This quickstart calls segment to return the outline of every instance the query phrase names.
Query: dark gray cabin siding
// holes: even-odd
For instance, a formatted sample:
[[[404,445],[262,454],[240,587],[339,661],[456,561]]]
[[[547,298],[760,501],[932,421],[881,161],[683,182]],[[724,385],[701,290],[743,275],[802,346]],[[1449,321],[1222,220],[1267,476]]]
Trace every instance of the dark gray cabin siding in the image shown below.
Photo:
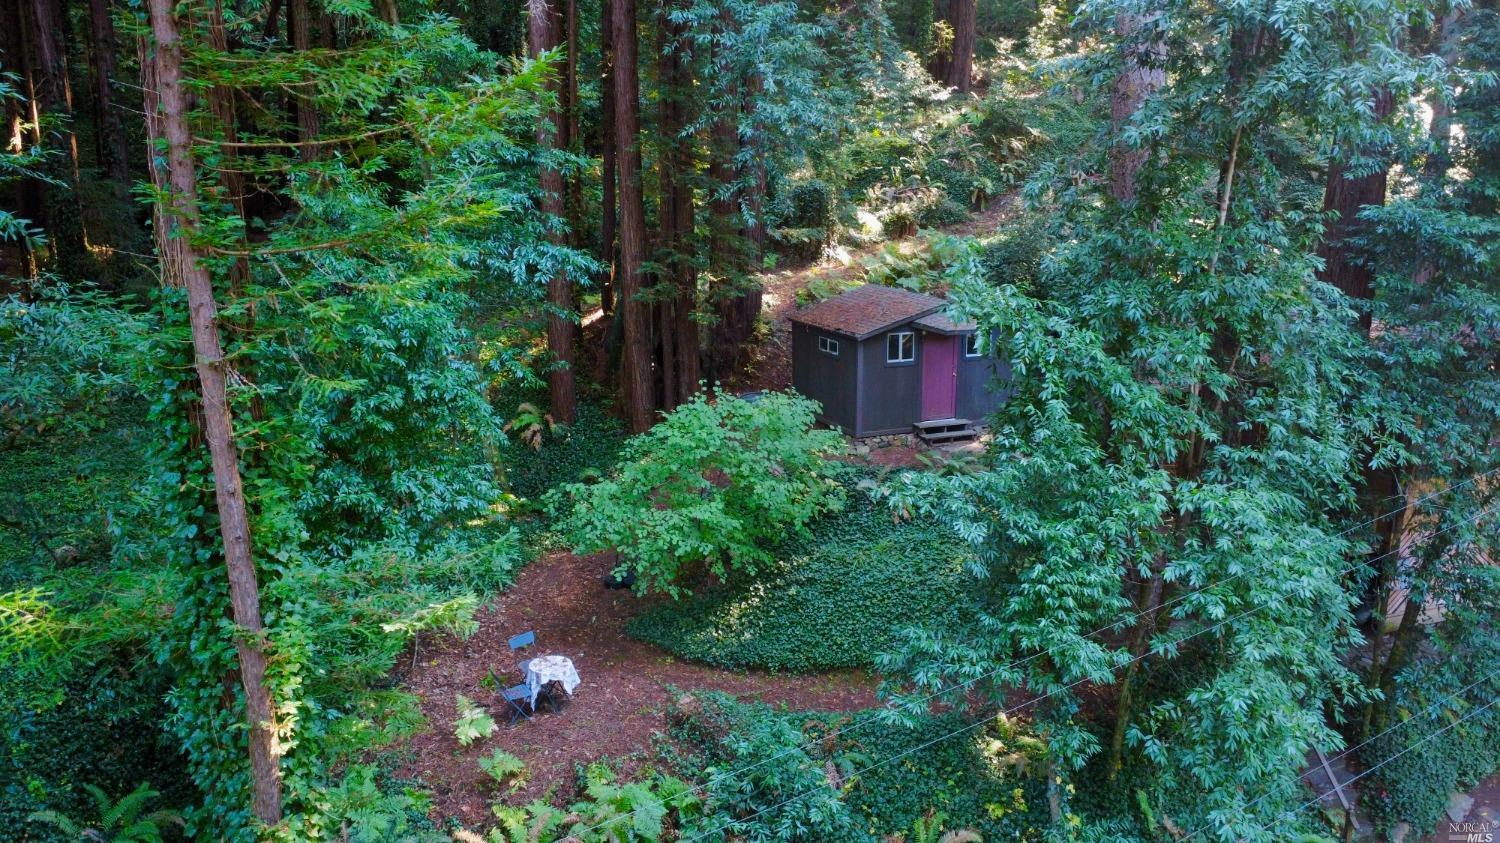
[[[1009,385],[1012,373],[1008,361],[998,360],[988,355],[972,358],[963,356],[964,337],[960,336],[957,381],[956,416],[988,424],[988,416],[1001,406],[1014,390]]]
[[[860,429],[854,435],[861,436],[886,435],[911,432],[913,423],[920,417],[921,365],[923,352],[922,331],[914,331],[908,324],[875,334],[859,344],[863,379],[856,397],[859,402]],[[886,364],[886,345],[889,332],[911,330],[916,334],[916,361],[909,364]]]
[[[849,337],[818,330],[802,324],[792,323],[792,333],[794,387],[797,392],[820,403],[822,408],[817,420],[841,429],[846,433],[856,436],[856,359],[859,343]],[[836,357],[818,350],[818,336],[826,336],[839,342],[839,353]]]

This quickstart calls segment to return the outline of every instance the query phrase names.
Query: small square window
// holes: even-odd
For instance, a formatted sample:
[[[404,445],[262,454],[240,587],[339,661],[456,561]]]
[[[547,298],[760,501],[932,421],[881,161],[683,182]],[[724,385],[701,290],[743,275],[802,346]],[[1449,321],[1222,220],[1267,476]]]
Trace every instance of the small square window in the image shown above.
[[[965,336],[964,352],[964,356],[970,358],[981,357],[982,355],[978,333],[970,333]]]
[[[909,363],[915,361],[915,337],[913,332],[904,331],[890,333],[887,338],[887,363]]]
[[[837,340],[823,336],[818,336],[818,349],[823,352],[832,356],[839,356],[839,343]]]

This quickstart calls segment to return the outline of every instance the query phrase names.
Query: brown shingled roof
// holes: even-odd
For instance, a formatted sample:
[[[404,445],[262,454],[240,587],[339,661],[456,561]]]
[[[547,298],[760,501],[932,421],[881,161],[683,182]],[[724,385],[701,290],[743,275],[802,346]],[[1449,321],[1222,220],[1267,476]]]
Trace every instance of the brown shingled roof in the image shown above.
[[[969,321],[961,323],[955,322],[947,313],[939,311],[924,316],[913,321],[914,325],[925,330],[943,334],[958,334],[974,330],[977,326],[975,322]]]
[[[844,334],[862,340],[885,329],[937,311],[946,304],[942,299],[902,289],[875,285],[865,285],[797,311],[790,315],[789,320],[827,331]]]

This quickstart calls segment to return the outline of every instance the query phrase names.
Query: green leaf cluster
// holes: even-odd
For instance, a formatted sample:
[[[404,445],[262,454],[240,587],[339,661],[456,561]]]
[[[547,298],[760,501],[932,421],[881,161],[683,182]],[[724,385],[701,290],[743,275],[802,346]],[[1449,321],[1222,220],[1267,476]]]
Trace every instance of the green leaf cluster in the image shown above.
[[[754,582],[714,590],[634,616],[627,625],[628,633],[687,659],[735,669],[760,668],[803,672],[874,665],[876,655],[894,646],[902,628],[919,625],[939,629],[956,621],[964,596],[963,565],[968,547],[943,525],[927,519],[896,521],[864,492],[850,488],[846,509],[814,520],[807,536],[778,544],[773,552],[778,562]]]
[[[657,426],[625,443],[619,467],[611,477],[593,485],[569,484],[561,490],[572,502],[560,528],[578,553],[617,550],[624,568],[635,572],[637,592],[664,592],[676,598],[692,592],[690,583],[706,576],[757,575],[774,560],[769,548],[787,534],[802,535],[814,517],[843,504],[832,458],[842,452],[843,440],[836,432],[814,429],[816,404],[792,393],[769,393],[753,401],[721,393],[711,398],[701,393],[666,416]]]

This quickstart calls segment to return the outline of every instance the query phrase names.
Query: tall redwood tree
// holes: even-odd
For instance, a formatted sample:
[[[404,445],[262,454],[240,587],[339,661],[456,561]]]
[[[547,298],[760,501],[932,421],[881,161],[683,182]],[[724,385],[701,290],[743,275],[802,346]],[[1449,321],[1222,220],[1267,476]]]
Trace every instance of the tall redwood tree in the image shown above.
[[[572,316],[573,300],[571,281],[565,269],[555,269],[547,281],[547,343],[550,360],[548,377],[551,412],[557,421],[570,424],[577,418],[575,364],[576,326]],[[561,29],[557,0],[529,0],[528,45],[530,55],[534,58],[560,45]],[[542,212],[555,220],[561,220],[566,216],[564,178],[558,170],[546,166],[540,173],[540,205]],[[538,146],[543,149],[556,148],[566,137],[566,123],[560,97],[542,118],[537,131]],[[553,94],[565,90],[554,74],[548,85]],[[559,244],[566,242],[566,235],[554,228],[550,239]]]
[[[641,299],[642,271],[646,249],[645,216],[641,183],[640,118],[637,21],[635,0],[612,0],[612,15],[614,122],[619,211],[619,258],[615,275],[623,334],[621,383],[627,424],[632,432],[642,432],[652,426],[656,405],[653,387],[651,343],[651,307]]]
[[[151,56],[153,89],[147,89],[147,110],[156,109],[157,124],[166,142],[166,196],[159,200],[161,225],[156,232],[164,253],[178,258],[162,262],[165,281],[186,288],[196,371],[200,386],[203,435],[209,449],[233,622],[241,632],[234,637],[248,720],[254,815],[264,823],[275,824],[281,820],[281,778],[273,728],[274,708],[266,678],[267,661],[247,503],[244,495],[226,385],[228,370],[219,335],[217,308],[211,278],[192,242],[199,220],[197,179],[187,116],[189,109],[182,68],[182,47],[172,0],[149,0],[148,10],[155,50]]]

